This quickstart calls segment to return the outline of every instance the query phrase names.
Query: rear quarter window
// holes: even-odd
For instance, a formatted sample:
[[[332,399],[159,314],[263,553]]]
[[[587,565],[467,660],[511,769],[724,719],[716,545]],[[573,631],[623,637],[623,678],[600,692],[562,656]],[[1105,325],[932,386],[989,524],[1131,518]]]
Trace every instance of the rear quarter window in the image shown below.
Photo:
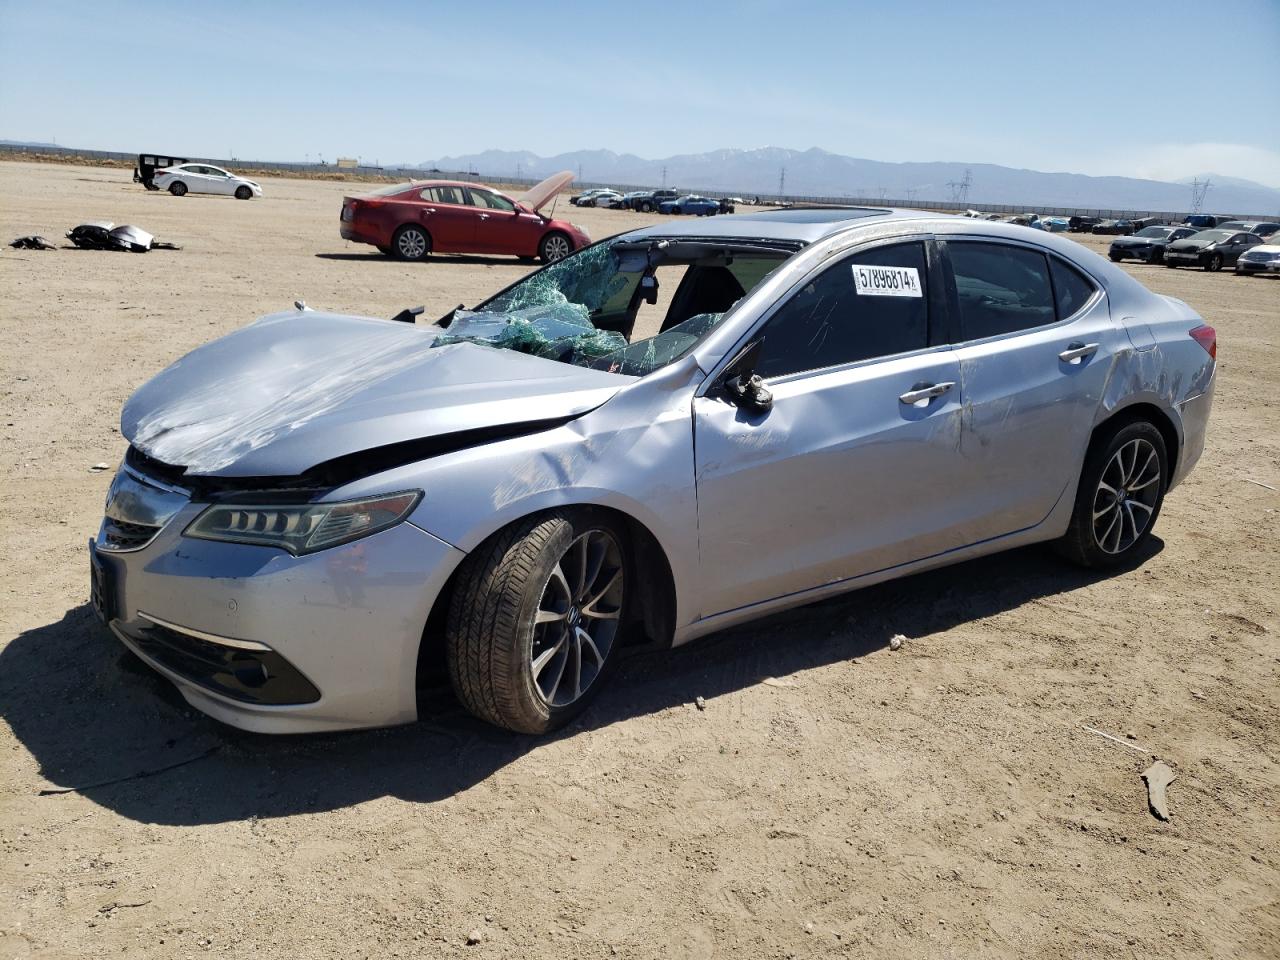
[[[1097,291],[1097,287],[1078,270],[1056,257],[1050,256],[1050,265],[1058,319],[1066,319],[1079,312]]]

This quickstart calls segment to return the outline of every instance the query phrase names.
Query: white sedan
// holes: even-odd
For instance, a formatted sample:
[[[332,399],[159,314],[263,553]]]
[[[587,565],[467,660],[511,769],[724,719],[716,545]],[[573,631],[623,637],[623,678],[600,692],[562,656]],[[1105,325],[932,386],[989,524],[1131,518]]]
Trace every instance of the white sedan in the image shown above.
[[[245,200],[262,196],[262,188],[258,183],[236,175],[224,169],[207,164],[186,163],[160,170],[155,173],[153,182],[158,189],[166,189],[175,196],[182,196],[188,193],[199,193],[231,196]]]

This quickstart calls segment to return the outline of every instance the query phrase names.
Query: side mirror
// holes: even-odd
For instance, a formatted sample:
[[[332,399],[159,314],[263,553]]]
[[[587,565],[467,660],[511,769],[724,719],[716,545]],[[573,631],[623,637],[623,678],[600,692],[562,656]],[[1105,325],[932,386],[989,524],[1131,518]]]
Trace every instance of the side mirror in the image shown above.
[[[771,409],[773,401],[772,394],[764,384],[763,379],[754,372],[764,340],[762,337],[746,346],[730,363],[722,376],[722,387],[728,400],[743,409],[754,412],[763,413]]]
[[[658,298],[659,284],[657,278],[651,274],[641,277],[641,297],[643,301],[651,305],[656,305]]]

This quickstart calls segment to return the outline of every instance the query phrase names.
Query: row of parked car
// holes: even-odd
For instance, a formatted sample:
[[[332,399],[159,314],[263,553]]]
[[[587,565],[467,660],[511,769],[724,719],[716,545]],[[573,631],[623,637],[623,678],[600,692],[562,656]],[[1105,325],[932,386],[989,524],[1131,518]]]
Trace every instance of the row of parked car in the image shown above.
[[[1133,235],[1119,236],[1110,244],[1109,255],[1111,260],[1117,262],[1127,259],[1134,259],[1154,264],[1164,263],[1167,268],[1198,267],[1211,273],[1233,266],[1237,275],[1280,272],[1280,245],[1268,242],[1280,234],[1280,222],[1227,220],[1206,230],[1194,223],[1151,225],[1143,228]]]
[[[709,198],[701,195],[684,193],[673,189],[640,190],[624,193],[608,188],[594,188],[570,197],[570,203],[576,206],[634,210],[638,212],[700,216],[735,212],[736,206],[745,202],[741,197]]]

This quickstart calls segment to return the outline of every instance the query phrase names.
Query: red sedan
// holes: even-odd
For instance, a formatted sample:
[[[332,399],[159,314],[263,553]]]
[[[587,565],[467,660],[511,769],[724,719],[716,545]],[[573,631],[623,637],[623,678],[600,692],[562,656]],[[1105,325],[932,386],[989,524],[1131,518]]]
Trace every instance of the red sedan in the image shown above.
[[[529,259],[539,257],[545,263],[555,262],[591,242],[587,232],[579,226],[542,215],[541,210],[573,178],[568,171],[546,179],[516,200],[482,184],[441,180],[419,181],[387,187],[359,197],[344,197],[339,231],[344,239],[374,245],[384,254],[406,261],[424,260],[431,253],[473,253],[506,254]]]

